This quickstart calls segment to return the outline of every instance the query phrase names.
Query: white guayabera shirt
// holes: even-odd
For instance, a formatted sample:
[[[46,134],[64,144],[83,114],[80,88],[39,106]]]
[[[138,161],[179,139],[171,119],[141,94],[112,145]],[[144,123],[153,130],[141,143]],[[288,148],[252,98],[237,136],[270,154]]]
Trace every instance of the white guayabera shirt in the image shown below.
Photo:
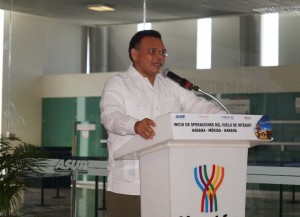
[[[116,193],[134,195],[140,195],[139,165],[137,160],[113,160],[114,152],[128,142],[134,135],[134,124],[138,121],[148,117],[153,120],[159,116],[171,112],[176,112],[199,113],[205,114],[210,113],[227,113],[223,110],[201,97],[197,97],[193,92],[185,89],[169,79],[164,77],[160,74],[156,75],[153,87],[148,79],[143,77],[131,64],[127,71],[114,76],[107,80],[101,97],[100,107],[101,113],[101,120],[108,132],[108,140],[107,145],[109,154],[108,167],[107,190]]]

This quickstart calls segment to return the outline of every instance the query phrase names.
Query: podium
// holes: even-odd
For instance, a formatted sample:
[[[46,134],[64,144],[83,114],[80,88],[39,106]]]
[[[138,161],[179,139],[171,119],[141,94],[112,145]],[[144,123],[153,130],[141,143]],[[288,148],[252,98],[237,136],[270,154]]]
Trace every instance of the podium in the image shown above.
[[[142,217],[226,217],[245,217],[247,161],[248,148],[272,140],[272,130],[269,117],[260,115],[195,114],[179,113],[170,113],[156,118],[155,137],[151,140],[145,140],[137,135],[114,154],[115,159],[139,159],[141,186],[141,203]]]

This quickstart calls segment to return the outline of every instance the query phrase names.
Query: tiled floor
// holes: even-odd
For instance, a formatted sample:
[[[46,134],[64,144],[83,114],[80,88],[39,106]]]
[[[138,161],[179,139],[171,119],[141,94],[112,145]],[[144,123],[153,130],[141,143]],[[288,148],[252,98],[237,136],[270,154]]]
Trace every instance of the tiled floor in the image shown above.
[[[32,188],[27,192],[25,194],[24,211],[37,214],[41,217],[72,217],[71,212],[71,188],[61,188],[57,199],[57,192],[55,188],[50,188],[44,190],[44,206],[41,205],[41,192],[40,188]],[[278,192],[268,192],[266,193],[247,191],[246,208],[246,217],[280,217],[279,210],[279,196]],[[95,198],[94,190],[91,185],[90,187],[77,188],[76,193],[76,217],[95,217],[94,207],[95,208],[94,204]],[[291,201],[293,195],[289,192],[285,192],[284,195],[282,210],[283,208],[282,217],[300,217],[300,195],[296,195],[295,202]],[[98,207],[102,207],[102,190],[99,190],[99,199]],[[98,210],[98,217],[106,217],[106,212],[102,210]]]

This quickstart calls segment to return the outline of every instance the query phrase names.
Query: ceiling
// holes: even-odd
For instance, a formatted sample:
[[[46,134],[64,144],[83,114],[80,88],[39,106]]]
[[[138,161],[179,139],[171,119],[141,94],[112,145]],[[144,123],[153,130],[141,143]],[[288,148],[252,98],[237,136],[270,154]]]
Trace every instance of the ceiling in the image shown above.
[[[13,9],[13,11],[40,16],[66,20],[77,24],[91,26],[111,25],[120,24],[142,23],[145,17],[147,22],[199,18],[239,14],[252,14],[259,13],[252,9],[263,9],[279,11],[291,10],[295,9],[300,11],[300,0],[6,0],[0,0],[0,8],[7,10]],[[106,3],[116,7],[116,11],[110,12],[97,12],[88,10],[86,6],[95,3]],[[144,1],[146,6],[146,17],[144,14]]]

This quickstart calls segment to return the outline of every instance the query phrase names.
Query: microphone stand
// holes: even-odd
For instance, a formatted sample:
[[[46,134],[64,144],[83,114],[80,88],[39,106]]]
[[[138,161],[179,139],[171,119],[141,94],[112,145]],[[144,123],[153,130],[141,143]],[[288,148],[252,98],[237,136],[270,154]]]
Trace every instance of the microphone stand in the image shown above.
[[[230,113],[224,105],[216,98],[210,94],[202,90],[197,86],[193,86],[192,89],[196,91],[200,92],[210,97],[216,101],[227,113],[227,114],[231,114]]]
[[[162,73],[163,77],[167,77],[177,83],[182,87],[188,90],[192,90],[201,92],[215,100],[218,104],[222,106],[222,108],[228,113],[226,114],[230,114],[228,110],[226,108],[220,101],[210,94],[202,90],[197,86],[194,85],[190,82],[184,78],[179,77],[179,76],[172,72],[167,68],[166,68],[162,70]]]

